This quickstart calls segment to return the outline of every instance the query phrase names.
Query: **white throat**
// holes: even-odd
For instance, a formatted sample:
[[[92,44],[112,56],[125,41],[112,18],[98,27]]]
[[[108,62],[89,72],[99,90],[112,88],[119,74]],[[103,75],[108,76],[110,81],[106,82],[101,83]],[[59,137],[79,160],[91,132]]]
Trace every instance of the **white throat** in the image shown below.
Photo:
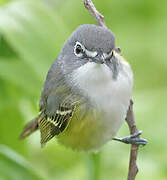
[[[122,69],[119,73],[117,78],[115,79],[112,78],[113,75],[112,72],[107,65],[103,64],[98,64],[90,62],[86,63],[86,64],[74,71],[73,75],[73,81],[76,85],[78,87],[82,90],[85,95],[89,97],[92,102],[102,106],[104,108],[111,108],[112,105],[113,107],[113,103],[115,104],[126,103],[127,101],[131,96],[132,89],[133,83],[133,75],[130,66],[125,62],[122,63]]]

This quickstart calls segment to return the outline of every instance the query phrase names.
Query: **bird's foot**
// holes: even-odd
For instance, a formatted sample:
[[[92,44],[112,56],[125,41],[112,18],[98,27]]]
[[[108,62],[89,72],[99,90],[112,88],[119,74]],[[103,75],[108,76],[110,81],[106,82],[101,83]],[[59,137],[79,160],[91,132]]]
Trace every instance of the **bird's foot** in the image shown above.
[[[122,142],[126,144],[139,145],[143,145],[143,146],[147,144],[147,140],[139,137],[138,136],[142,134],[142,131],[139,131],[129,136],[122,138],[115,138],[117,137],[111,139],[114,140]]]

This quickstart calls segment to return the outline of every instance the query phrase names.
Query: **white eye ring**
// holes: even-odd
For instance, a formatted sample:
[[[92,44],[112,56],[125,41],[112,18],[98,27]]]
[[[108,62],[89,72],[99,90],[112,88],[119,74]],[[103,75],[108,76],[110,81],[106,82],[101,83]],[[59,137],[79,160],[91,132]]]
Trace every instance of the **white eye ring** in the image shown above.
[[[84,52],[85,52],[85,48],[80,42],[76,42],[75,46],[74,47],[74,54],[78,57],[82,57]]]
[[[81,43],[77,41],[74,47],[74,54],[78,57],[82,57],[84,53],[87,57],[88,57],[92,58],[96,56],[98,53],[95,51],[90,51],[85,48]]]

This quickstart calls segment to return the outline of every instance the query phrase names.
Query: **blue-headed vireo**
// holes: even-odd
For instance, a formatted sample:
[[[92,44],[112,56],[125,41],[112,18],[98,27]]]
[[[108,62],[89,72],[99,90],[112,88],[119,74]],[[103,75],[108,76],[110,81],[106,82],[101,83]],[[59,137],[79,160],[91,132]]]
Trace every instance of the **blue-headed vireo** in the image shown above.
[[[126,60],[116,51],[115,40],[114,34],[109,29],[94,25],[87,24],[79,26],[65,43],[58,58],[56,60],[52,65],[47,75],[45,83],[42,92],[40,102],[40,112],[38,117],[26,125],[21,135],[21,139],[27,136],[37,129],[39,129],[41,134],[41,144],[44,145],[51,139],[56,136],[59,142],[66,146],[76,150],[93,152],[97,150],[116,135],[126,116],[132,92],[133,82],[133,74],[130,66]]]

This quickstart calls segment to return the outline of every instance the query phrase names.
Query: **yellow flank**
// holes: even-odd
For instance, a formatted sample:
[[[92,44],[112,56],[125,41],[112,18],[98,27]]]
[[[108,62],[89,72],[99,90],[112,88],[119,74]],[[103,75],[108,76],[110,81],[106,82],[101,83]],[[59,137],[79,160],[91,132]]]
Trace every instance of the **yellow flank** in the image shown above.
[[[98,116],[97,112],[89,111],[85,114],[84,113],[85,111],[83,107],[79,107],[75,108],[73,115],[67,127],[64,132],[63,132],[57,136],[58,141],[62,144],[73,149],[73,150],[84,151],[96,151],[106,142],[102,141],[99,141],[100,137],[103,134],[102,129],[105,129],[105,125],[102,120],[101,122],[102,116],[101,118],[100,113]],[[100,129],[99,131],[99,127],[101,127]]]

